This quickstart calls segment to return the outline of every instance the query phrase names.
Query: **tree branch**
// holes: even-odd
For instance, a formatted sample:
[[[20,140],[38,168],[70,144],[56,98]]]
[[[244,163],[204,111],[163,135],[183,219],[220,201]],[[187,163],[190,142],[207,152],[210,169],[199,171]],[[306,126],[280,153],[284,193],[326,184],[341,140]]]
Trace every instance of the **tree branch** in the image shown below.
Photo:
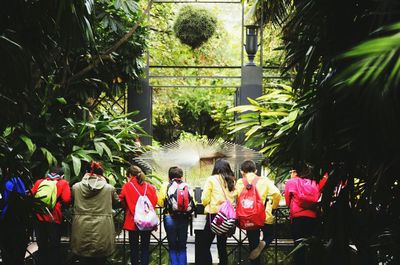
[[[80,78],[93,69],[101,62],[104,60],[113,60],[111,53],[115,52],[118,49],[130,39],[134,34],[139,26],[144,20],[149,12],[151,7],[153,3],[153,0],[150,0],[147,8],[145,11],[136,23],[130,30],[128,33],[127,33],[119,40],[112,46],[110,47],[105,51],[100,53],[92,63],[87,66],[71,77],[68,81],[68,83],[69,83],[76,80]]]

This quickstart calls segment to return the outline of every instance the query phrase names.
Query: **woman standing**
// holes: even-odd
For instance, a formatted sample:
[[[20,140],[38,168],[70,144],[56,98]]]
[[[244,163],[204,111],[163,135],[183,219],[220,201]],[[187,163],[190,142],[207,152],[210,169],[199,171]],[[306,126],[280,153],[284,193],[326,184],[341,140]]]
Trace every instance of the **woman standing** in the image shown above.
[[[149,248],[151,231],[140,231],[134,221],[136,206],[139,196],[147,196],[154,209],[157,202],[156,188],[150,184],[145,182],[145,175],[139,167],[135,166],[130,166],[127,171],[127,183],[125,183],[119,196],[123,207],[125,210],[125,219],[123,229],[129,231],[129,239],[131,255],[131,265],[149,265]],[[140,260],[140,264],[139,261],[139,236],[141,241],[140,247],[141,251]]]
[[[218,212],[220,205],[227,200],[234,204],[237,196],[234,190],[235,185],[234,174],[228,162],[223,159],[218,159],[215,163],[212,173],[212,176],[208,177],[204,186],[201,200],[205,208],[206,218],[206,223],[204,228],[202,244],[203,244],[204,255],[201,256],[204,258],[204,264],[208,265],[212,264],[212,256],[210,250],[211,245],[216,235],[212,232],[210,224]],[[226,243],[227,237],[217,235],[217,245],[220,265],[228,265],[227,256]]]
[[[101,265],[105,264],[106,258],[113,253],[115,246],[114,242],[115,236],[112,207],[118,203],[118,196],[113,186],[109,185],[103,175],[104,171],[101,164],[98,162],[92,161],[89,169],[80,182],[73,185],[72,192],[74,202],[73,213],[71,243],[72,252],[79,256],[80,261],[86,264]]]
[[[183,174],[183,170],[176,166],[170,168],[168,172],[169,182],[163,183],[158,197],[158,204],[160,207],[164,207],[164,227],[167,234],[170,260],[171,265],[187,265],[187,254],[186,249],[188,225],[189,225],[189,219],[194,208],[193,195],[188,185],[182,180]],[[174,208],[178,208],[182,204],[186,203],[186,207],[182,207],[182,211],[174,211]],[[181,204],[178,198],[178,193],[182,194],[182,202]]]
[[[299,168],[290,171],[291,177],[286,183],[284,192],[286,204],[289,208],[290,214],[291,226],[293,239],[296,247],[300,243],[302,239],[310,237],[316,234],[319,221],[317,217],[317,211],[315,207],[309,206],[306,207],[299,196],[299,190],[302,189],[301,185],[315,186],[315,191],[316,197],[319,197],[327,179],[327,175],[324,175],[323,179],[318,183],[314,180],[309,179],[303,176],[299,175]],[[306,253],[304,248],[299,248],[294,254],[294,265],[302,265],[306,264]]]

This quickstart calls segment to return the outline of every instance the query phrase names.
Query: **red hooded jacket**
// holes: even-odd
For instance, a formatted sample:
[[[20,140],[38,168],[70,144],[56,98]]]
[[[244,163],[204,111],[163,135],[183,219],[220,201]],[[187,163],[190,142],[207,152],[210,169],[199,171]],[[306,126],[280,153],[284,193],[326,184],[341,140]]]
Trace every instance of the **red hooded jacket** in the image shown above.
[[[119,196],[122,206],[125,210],[125,219],[123,229],[131,231],[138,230],[134,222],[134,217],[136,205],[138,199],[140,195],[145,195],[144,194],[145,190],[147,184],[147,188],[146,195],[149,199],[155,209],[157,201],[157,197],[156,190],[154,186],[146,182],[139,184],[136,177],[132,177],[131,180],[123,185],[121,192]],[[132,183],[136,188],[140,194],[132,187]]]
[[[55,206],[51,214],[52,215],[47,214],[43,214],[37,213],[36,215],[39,221],[44,222],[53,222],[57,224],[61,224],[62,220],[62,210],[61,212],[62,205],[66,206],[70,204],[71,200],[71,193],[70,189],[69,184],[66,180],[60,179],[57,179],[52,181],[57,181],[57,201]],[[34,196],[37,192],[39,186],[44,179],[40,179],[35,182],[35,183],[32,189],[32,192]],[[46,177],[46,179],[51,180],[53,180],[49,177]]]

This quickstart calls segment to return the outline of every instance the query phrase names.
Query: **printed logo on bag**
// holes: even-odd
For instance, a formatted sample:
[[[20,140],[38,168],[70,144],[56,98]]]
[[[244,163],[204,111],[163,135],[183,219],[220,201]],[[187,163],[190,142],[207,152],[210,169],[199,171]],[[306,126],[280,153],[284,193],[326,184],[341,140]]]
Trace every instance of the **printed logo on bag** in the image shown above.
[[[241,203],[242,207],[247,209],[255,207],[254,206],[254,202],[255,204],[254,200],[245,199],[241,201]]]
[[[143,195],[142,196],[133,183],[131,183],[132,186],[136,191],[139,195],[135,208],[134,221],[138,229],[142,231],[149,231],[154,230],[154,228],[158,225],[159,221],[157,214],[156,214],[152,205],[149,199],[146,195],[148,185],[146,182],[145,185],[146,185],[145,190]]]
[[[256,184],[259,178],[257,176],[252,182],[250,186],[246,178],[242,178],[243,183],[245,188],[244,188],[239,197],[238,200],[237,212],[238,224],[241,229],[250,230],[261,228],[264,224],[266,217],[265,208],[260,196],[256,188]]]

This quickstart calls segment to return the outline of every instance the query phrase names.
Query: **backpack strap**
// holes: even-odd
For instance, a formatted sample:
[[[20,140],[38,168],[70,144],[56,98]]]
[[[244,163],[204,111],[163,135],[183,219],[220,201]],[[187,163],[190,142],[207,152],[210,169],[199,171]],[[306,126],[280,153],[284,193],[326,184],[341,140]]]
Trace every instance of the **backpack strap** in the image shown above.
[[[245,188],[248,188],[246,187],[250,184],[249,183],[246,177],[242,177],[242,181],[244,185]],[[257,181],[258,183],[259,178],[257,175],[252,181],[251,185],[255,187],[256,187]]]
[[[141,194],[132,182],[130,182],[130,183],[134,189],[139,195],[140,196],[145,196],[147,191],[147,183],[144,184],[146,185],[145,188],[144,195],[141,195]]]
[[[218,176],[219,178],[219,175],[216,175],[217,182],[218,182],[224,194],[225,199],[228,200],[228,198],[227,197],[223,186],[219,180]]]

